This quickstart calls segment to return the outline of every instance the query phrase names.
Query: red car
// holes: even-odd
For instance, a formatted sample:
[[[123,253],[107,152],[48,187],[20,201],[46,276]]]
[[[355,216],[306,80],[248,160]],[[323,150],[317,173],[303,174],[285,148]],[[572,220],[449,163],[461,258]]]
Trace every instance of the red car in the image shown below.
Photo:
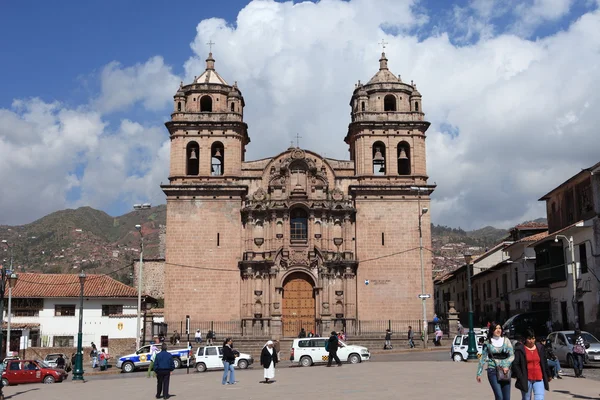
[[[9,360],[4,371],[2,373],[2,382],[3,386],[30,383],[48,383],[61,382],[67,379],[68,375],[63,369],[55,369],[50,367],[42,361],[38,360]]]

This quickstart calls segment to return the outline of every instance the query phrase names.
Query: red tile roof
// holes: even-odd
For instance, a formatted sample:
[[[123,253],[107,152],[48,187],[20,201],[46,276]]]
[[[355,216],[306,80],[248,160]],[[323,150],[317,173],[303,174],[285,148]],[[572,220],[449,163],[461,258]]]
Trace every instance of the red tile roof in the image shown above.
[[[523,230],[530,229],[541,229],[549,227],[546,223],[528,222],[525,223],[521,224],[515,226],[515,229]]]
[[[38,298],[69,297],[79,297],[80,293],[80,286],[78,274],[51,274],[29,273],[19,273],[16,286],[12,290],[12,298]],[[131,297],[137,297],[137,290],[120,282],[106,275],[88,274],[84,284],[84,297],[91,297],[114,298]]]
[[[546,232],[541,232],[537,234],[531,235],[521,239],[518,241],[516,241],[520,243],[525,242],[536,242],[539,240],[543,239],[549,235],[548,231],[544,231]]]

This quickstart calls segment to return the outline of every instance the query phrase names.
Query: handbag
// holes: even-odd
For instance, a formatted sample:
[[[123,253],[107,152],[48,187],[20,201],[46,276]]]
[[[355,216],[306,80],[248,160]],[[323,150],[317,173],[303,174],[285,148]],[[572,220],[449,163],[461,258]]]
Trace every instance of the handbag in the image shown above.
[[[496,373],[497,381],[500,382],[510,382],[512,377],[512,372],[510,368],[508,368],[508,372],[506,374],[504,371],[503,367],[501,367],[497,365],[495,368],[496,369]],[[498,360],[490,350],[491,350],[489,346],[488,344],[488,353],[494,361]]]

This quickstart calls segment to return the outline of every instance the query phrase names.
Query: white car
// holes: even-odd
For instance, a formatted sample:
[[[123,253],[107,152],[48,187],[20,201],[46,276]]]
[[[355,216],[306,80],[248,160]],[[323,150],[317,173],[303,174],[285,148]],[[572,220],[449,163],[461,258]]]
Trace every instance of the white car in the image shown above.
[[[207,370],[224,369],[222,358],[223,348],[220,346],[207,346],[203,347],[199,347],[196,352],[195,357],[195,367],[198,372],[203,372]],[[236,357],[234,367],[241,369],[245,369],[255,361],[251,355],[243,353],[239,353],[239,356]]]
[[[299,363],[302,367],[307,367],[317,363],[324,363],[328,362],[328,352],[325,348],[325,343],[330,339],[323,337],[307,338],[295,339],[292,343],[290,359],[292,363]],[[367,347],[347,344],[339,339],[339,345],[337,354],[341,362],[348,362],[352,364],[356,364],[370,359],[370,353]]]
[[[452,343],[450,352],[451,358],[456,362],[460,362],[468,359],[468,334],[462,335],[456,335]],[[486,337],[486,335],[480,334],[475,334],[475,338],[477,353],[477,358],[480,358],[482,353],[482,344]]]
[[[134,371],[139,368],[147,368],[150,364],[151,355],[150,350],[151,346],[147,345],[142,347],[136,351],[136,353],[123,356],[119,358],[116,364],[116,368],[120,368],[125,373],[129,373]],[[174,364],[176,369],[180,368],[185,363],[187,363],[189,351],[187,348],[181,349],[167,350],[173,357]],[[160,343],[157,346],[160,352]]]

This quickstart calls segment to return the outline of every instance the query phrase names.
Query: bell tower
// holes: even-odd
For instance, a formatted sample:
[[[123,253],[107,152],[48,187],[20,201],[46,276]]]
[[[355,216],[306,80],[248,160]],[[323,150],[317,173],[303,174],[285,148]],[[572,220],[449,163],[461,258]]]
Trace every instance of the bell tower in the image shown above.
[[[169,121],[165,124],[169,131],[171,139],[171,162],[169,179],[171,183],[192,182],[202,178],[218,180],[228,177],[239,177],[241,173],[241,165],[244,160],[245,147],[250,141],[247,131],[247,125],[243,120],[244,99],[236,83],[230,85],[215,71],[215,61],[211,53],[208,54],[205,71],[190,84],[186,85],[181,84],[174,98],[174,110]]]
[[[350,158],[354,161],[356,177],[388,178],[392,177],[415,184],[425,184],[427,179],[425,156],[425,132],[431,124],[424,120],[424,114],[420,95],[414,83],[409,84],[405,83],[388,69],[388,60],[383,52],[379,61],[379,70],[368,83],[363,84],[359,81],[356,85],[350,102],[351,110],[351,121],[345,141],[349,144]]]

